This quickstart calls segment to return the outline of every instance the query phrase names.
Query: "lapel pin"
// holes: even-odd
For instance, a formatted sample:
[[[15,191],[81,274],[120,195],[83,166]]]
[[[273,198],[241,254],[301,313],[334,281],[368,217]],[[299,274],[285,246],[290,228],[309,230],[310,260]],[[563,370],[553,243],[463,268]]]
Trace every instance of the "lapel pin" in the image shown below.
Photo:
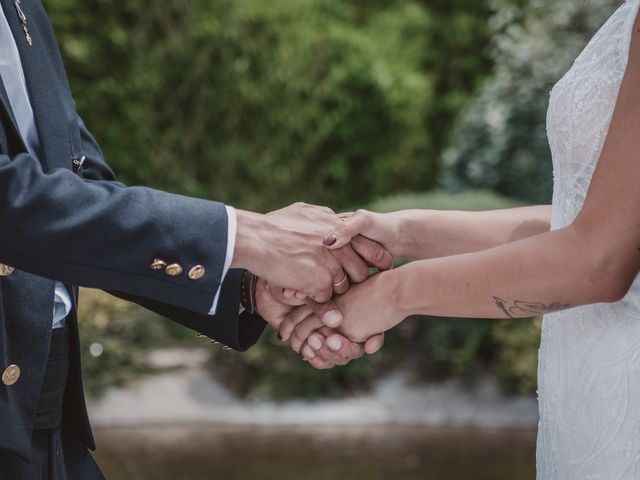
[[[26,16],[23,11],[21,7],[21,0],[14,0],[14,5],[16,9],[20,22],[22,28],[24,32],[26,41],[28,42],[29,46],[33,46],[33,41],[28,29],[27,20]]]

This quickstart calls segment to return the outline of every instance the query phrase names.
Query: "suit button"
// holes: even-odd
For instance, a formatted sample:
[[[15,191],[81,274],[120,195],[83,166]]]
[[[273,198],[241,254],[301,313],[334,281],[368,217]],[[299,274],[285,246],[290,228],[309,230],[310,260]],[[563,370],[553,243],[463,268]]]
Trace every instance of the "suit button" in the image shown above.
[[[151,269],[155,271],[160,271],[165,269],[167,265],[166,262],[160,259],[154,259],[150,266]]]
[[[176,263],[174,264],[168,265],[165,270],[166,274],[172,277],[176,277],[182,274],[183,270],[182,266]]]
[[[4,385],[10,386],[15,384],[18,380],[20,376],[20,369],[17,365],[12,365],[7,367],[2,376],[2,381]]]
[[[15,270],[14,268],[7,265],[1,264],[0,265],[0,276],[5,277],[6,277],[12,274]]]
[[[190,269],[189,273],[188,271],[188,276],[190,279],[195,281],[203,278],[206,272],[205,268],[201,265],[197,265]]]

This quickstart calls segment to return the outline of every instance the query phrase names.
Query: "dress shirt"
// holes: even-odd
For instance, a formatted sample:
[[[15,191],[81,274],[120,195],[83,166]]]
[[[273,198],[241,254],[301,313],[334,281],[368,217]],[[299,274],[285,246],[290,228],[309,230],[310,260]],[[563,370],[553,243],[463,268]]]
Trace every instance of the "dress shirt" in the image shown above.
[[[30,154],[37,158],[40,150],[40,143],[35,123],[35,119],[27,90],[26,83],[18,49],[2,7],[0,5],[0,79],[3,83],[5,89],[22,138]],[[65,319],[72,308],[71,296],[67,287],[60,282],[56,282],[54,295],[53,328],[63,327]],[[221,282],[225,277],[230,267],[234,251],[237,225],[235,209],[227,206],[228,222],[228,238],[225,262]],[[221,287],[215,293],[210,315],[214,315],[217,309]]]

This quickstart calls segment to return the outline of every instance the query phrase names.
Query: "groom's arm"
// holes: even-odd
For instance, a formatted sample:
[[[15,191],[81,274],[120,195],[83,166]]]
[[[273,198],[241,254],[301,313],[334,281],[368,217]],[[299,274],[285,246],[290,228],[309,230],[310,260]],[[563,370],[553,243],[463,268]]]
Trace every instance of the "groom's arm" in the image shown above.
[[[210,314],[199,314],[193,311],[138,296],[134,296],[118,291],[110,291],[111,294],[138,304],[164,317],[177,322],[193,330],[208,336],[236,350],[244,351],[255,344],[264,330],[266,323],[260,316],[243,311],[240,315],[240,290],[243,271],[232,269],[227,272],[219,289],[214,318]],[[80,135],[82,153],[85,157],[81,173],[82,177],[89,180],[99,180],[115,182],[116,176],[105,160],[102,152],[94,137],[89,131],[80,116],[78,116],[78,127]],[[211,292],[212,305],[216,292]]]

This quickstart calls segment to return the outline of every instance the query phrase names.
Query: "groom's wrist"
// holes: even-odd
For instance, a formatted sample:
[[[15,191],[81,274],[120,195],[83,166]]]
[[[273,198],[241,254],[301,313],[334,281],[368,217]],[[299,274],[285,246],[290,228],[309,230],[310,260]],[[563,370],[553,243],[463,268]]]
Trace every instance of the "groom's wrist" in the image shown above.
[[[263,242],[261,233],[264,229],[266,219],[264,215],[241,210],[236,210],[236,239],[234,252],[231,267],[253,271],[259,271],[261,261],[265,258],[263,250]]]

